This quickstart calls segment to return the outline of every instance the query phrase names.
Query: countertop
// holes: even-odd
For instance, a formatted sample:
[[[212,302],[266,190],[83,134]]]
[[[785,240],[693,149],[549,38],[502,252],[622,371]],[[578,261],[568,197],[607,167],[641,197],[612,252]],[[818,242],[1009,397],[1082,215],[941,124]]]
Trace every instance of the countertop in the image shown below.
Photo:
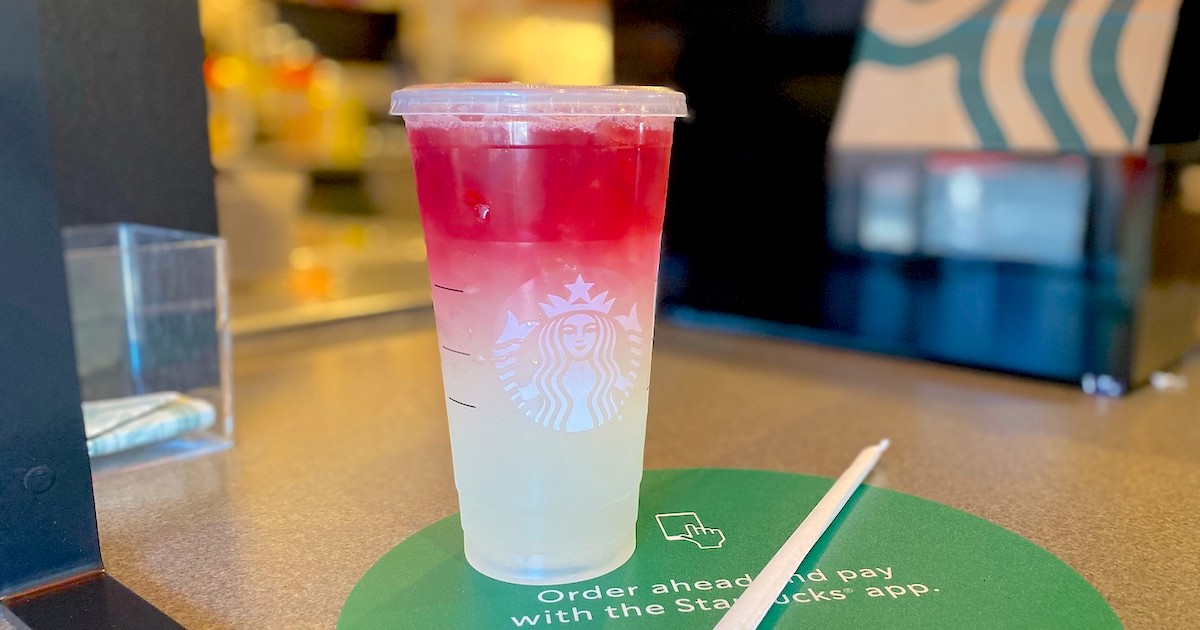
[[[694,330],[661,321],[657,328],[646,451],[646,468],[705,467],[750,468],[838,476],[861,447],[887,436],[893,443],[868,483],[937,501],[993,521],[1048,549],[1090,580],[1130,628],[1200,628],[1200,356],[1186,360],[1178,371],[1193,384],[1181,390],[1141,389],[1121,399],[1090,398],[1071,386],[790,342]],[[236,339],[234,363],[236,446],[221,453],[98,478],[96,492],[103,555],[111,573],[189,628],[333,628],[344,600],[360,576],[387,550],[414,532],[457,510],[432,314],[424,310]]]

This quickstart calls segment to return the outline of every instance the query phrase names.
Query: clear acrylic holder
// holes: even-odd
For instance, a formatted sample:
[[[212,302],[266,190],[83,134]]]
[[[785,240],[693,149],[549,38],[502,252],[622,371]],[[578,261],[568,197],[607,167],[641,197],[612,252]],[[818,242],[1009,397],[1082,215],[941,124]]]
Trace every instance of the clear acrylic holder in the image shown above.
[[[64,228],[63,236],[77,362],[94,475],[219,451],[233,444],[233,425],[225,242],[219,237],[135,224],[107,224]]]

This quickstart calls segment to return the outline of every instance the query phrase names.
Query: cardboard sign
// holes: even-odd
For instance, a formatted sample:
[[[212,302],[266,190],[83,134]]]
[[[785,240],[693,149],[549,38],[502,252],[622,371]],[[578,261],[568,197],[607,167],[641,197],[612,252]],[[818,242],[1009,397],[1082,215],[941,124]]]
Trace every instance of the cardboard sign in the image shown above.
[[[871,0],[831,136],[833,146],[840,149],[927,150],[991,150],[1110,153],[1144,150],[1149,144],[1183,0]]]

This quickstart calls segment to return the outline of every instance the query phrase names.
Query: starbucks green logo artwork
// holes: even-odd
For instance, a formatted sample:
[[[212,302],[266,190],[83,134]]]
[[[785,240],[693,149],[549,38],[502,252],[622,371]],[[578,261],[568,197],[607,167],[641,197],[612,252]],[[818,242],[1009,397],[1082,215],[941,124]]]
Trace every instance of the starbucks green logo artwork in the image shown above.
[[[1149,141],[1171,49],[1156,42],[1173,42],[1182,0],[1081,2],[1068,0],[870,0],[866,8],[848,84],[840,103],[840,124],[853,133],[833,135],[852,144],[886,141],[918,148],[1088,152],[1110,152],[1144,148]],[[924,118],[921,112],[937,112],[941,116]]]
[[[342,630],[419,628],[490,629],[544,627],[689,629],[712,628],[833,482],[829,478],[749,470],[689,469],[645,472],[635,554],[624,566],[598,579],[558,586],[521,586],[498,582],[474,572],[463,558],[462,535],[457,515],[441,520],[397,545],[365,573],[346,601],[337,627]],[[1119,619],[1096,590],[1070,567],[1044,549],[990,522],[930,501],[866,485],[860,488],[778,597],[761,628],[976,628],[1122,628]]]

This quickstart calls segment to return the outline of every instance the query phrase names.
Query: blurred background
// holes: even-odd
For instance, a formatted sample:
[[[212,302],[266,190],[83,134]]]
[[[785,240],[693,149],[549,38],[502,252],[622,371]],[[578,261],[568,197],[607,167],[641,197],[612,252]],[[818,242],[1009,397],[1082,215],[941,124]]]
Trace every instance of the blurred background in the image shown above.
[[[824,474],[851,440],[885,427],[902,450],[891,483],[1055,543],[1049,550],[1104,550],[1082,567],[1164,565],[1194,536],[1183,497],[1195,482],[1195,380],[1200,320],[1200,3],[1180,0],[249,0],[142,2],[17,0],[0,4],[0,216],[0,255],[16,261],[0,311],[13,331],[4,402],[0,458],[11,482],[0,488],[38,523],[81,524],[94,535],[94,520],[47,517],[52,500],[79,511],[92,501],[81,460],[29,468],[47,453],[68,453],[78,435],[63,316],[53,231],[62,220],[75,352],[93,474],[228,448],[233,440],[233,386],[237,382],[239,453],[167,472],[95,485],[112,566],[140,590],[209,625],[247,616],[296,615],[293,627],[336,615],[339,599],[320,589],[351,584],[397,535],[454,509],[431,330],[431,295],[404,122],[388,116],[390,92],[411,84],[464,81],[663,85],[685,92],[690,114],[675,124],[658,304],[664,375],[648,464],[759,466]],[[313,553],[333,541],[344,561],[327,578],[280,590],[259,587],[311,573]],[[858,361],[842,348],[998,372],[1012,380],[967,378],[907,361]],[[43,526],[47,548],[15,538],[41,580],[48,547],[75,553],[86,547]],[[1143,617],[1176,610],[1161,571],[1147,573]],[[197,565],[234,577],[240,598],[193,582]],[[344,518],[313,518],[312,505],[400,527],[388,536]],[[362,469],[398,461],[401,484],[363,482]],[[1092,402],[1080,393],[1121,396],[1141,386],[1187,394]],[[1101,593],[1124,592],[1123,573],[1101,584]],[[840,350],[790,353],[792,341]],[[1054,382],[1062,392],[1018,382],[1023,378]],[[368,317],[412,309],[415,317]],[[1128,527],[1130,504],[1145,518]],[[1084,521],[1113,527],[1062,529]],[[1168,542],[1147,545],[1146,531]]]
[[[415,82],[509,81],[604,85],[613,81],[613,6],[605,0],[381,0],[298,2],[283,0],[201,0],[199,4],[205,51],[204,75],[208,98],[210,147],[216,174],[220,232],[229,245],[234,333],[247,333],[428,305],[430,301],[411,165],[402,124],[387,113],[391,91]]]
[[[1141,103],[1127,142],[1110,143],[1085,112],[1086,90],[1051,76],[1051,60],[1026,47],[1026,85],[1039,107],[1060,98],[1077,119],[1080,137],[1045,132],[1053,120],[1019,119],[996,90],[988,97],[999,119],[992,134],[976,115],[979,151],[934,140],[954,131],[955,120],[930,119],[927,147],[920,133],[897,144],[884,123],[836,122],[855,57],[879,52],[860,48],[868,3],[863,0],[759,0],[743,3],[667,0],[199,0],[209,135],[220,230],[229,246],[233,333],[246,334],[424,306],[430,302],[412,172],[402,123],[386,114],[391,90],[413,83],[471,81],[666,85],[686,92],[692,114],[676,126],[661,288],[663,316],[686,325],[773,335],[1084,384],[1089,391],[1119,395],[1180,356],[1195,343],[1200,309],[1200,259],[1191,253],[1200,235],[1200,103],[1178,88],[1195,66],[1195,11],[1182,7],[1177,29],[1145,30],[1173,10],[1170,3],[1147,4],[1128,31],[1163,50],[1145,67],[1154,104]],[[948,43],[964,68],[961,86],[977,78],[966,60],[979,37]],[[1027,28],[1054,37],[1060,15],[1028,15]],[[877,102],[938,112],[902,89]],[[1064,47],[1106,41],[1101,28],[1063,35]],[[1122,72],[1115,62],[1090,69],[1099,84]],[[862,94],[900,84],[877,72]],[[883,33],[907,24],[900,14],[871,26]],[[1105,23],[1098,12],[1072,24]],[[1035,148],[1039,132],[1050,142]]]

